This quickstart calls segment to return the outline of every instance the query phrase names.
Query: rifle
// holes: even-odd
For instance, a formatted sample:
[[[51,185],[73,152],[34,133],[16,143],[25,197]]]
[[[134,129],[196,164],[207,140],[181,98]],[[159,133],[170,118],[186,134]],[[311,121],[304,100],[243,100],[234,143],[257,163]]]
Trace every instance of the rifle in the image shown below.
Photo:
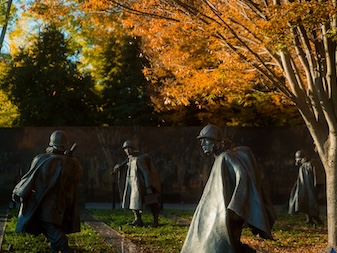
[[[76,148],[77,147],[77,143],[75,142],[71,147],[69,150],[64,151],[64,154],[67,155],[72,156],[72,155]]]

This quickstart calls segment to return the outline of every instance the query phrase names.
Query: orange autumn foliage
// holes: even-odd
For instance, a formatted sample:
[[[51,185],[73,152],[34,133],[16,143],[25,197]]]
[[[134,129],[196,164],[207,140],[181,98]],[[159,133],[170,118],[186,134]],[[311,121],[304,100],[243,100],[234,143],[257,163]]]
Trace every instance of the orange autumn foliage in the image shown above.
[[[190,4],[190,11],[196,15],[194,16],[173,1],[99,1],[91,0],[85,2],[85,9],[101,12],[115,11],[119,13],[124,26],[132,29],[132,33],[136,36],[141,36],[143,44],[142,52],[150,61],[151,66],[144,68],[144,73],[151,85],[152,92],[152,99],[156,106],[157,110],[162,111],[173,109],[178,107],[194,105],[201,109],[209,109],[210,105],[229,106],[231,102],[239,97],[244,97],[248,90],[256,89],[258,85],[264,87],[258,91],[266,93],[266,99],[276,107],[277,100],[282,100],[289,113],[293,114],[295,109],[291,106],[292,102],[288,100],[280,93],[276,93],[269,79],[250,65],[246,65],[247,61],[256,61],[251,55],[245,55],[246,61],[240,60],[238,55],[234,55],[222,37],[226,37],[229,42],[237,40],[228,32],[228,28],[223,24],[236,15],[235,8],[229,8],[224,4],[219,3],[213,8],[217,8],[217,13],[214,13],[199,1],[187,1],[186,4]],[[267,24],[262,21],[258,20],[249,26],[249,31],[241,31],[239,37],[244,36],[254,44],[254,50],[261,47],[261,44],[268,44],[268,40],[260,33],[259,29]],[[268,70],[273,72],[274,78],[282,78],[282,73],[273,66]],[[247,22],[243,20],[238,26],[246,26]],[[243,52],[247,49],[237,49]],[[221,15],[220,20],[217,15]]]
[[[141,36],[143,45],[142,52],[150,61],[151,65],[144,68],[144,73],[148,80],[152,91],[152,100],[159,111],[171,110],[181,106],[189,106],[194,105],[198,108],[203,109],[218,105],[229,106],[231,101],[244,97],[252,90],[265,93],[266,100],[277,108],[277,101],[282,101],[289,113],[293,114],[295,110],[292,101],[292,91],[285,80],[277,52],[291,42],[292,36],[287,32],[289,19],[293,21],[314,9],[317,18],[313,20],[307,19],[306,24],[311,25],[315,22],[322,21],[322,11],[326,6],[315,4],[282,3],[279,7],[274,5],[262,6],[260,1],[214,1],[213,3],[201,1],[161,1],[157,0],[131,1],[92,0],[82,1],[42,1],[38,0],[30,9],[39,17],[61,21],[65,25],[69,24],[69,15],[73,17],[81,28],[87,27],[86,35],[97,43],[102,43],[109,33],[116,31],[116,19],[123,23],[124,28],[130,28],[134,36]],[[301,79],[306,80],[305,73],[300,69]],[[275,86],[284,93],[275,93]],[[291,47],[289,53],[297,53]]]

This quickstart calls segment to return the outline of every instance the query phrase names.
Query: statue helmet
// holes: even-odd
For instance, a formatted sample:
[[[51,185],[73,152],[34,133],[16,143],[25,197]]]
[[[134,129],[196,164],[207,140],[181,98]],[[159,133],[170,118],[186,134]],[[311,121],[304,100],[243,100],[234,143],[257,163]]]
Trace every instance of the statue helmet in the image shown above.
[[[305,152],[302,150],[298,150],[295,154],[295,158],[300,159],[307,157],[306,156]]]
[[[218,141],[223,141],[223,134],[221,128],[215,125],[209,124],[202,129],[197,137],[198,139],[207,138],[212,139]]]
[[[124,149],[128,148],[132,148],[135,149],[135,147],[132,141],[128,140],[127,140],[123,143],[122,148]]]
[[[60,148],[62,148],[64,149],[68,143],[68,140],[67,136],[64,131],[60,130],[56,130],[51,134],[50,139],[49,146]]]

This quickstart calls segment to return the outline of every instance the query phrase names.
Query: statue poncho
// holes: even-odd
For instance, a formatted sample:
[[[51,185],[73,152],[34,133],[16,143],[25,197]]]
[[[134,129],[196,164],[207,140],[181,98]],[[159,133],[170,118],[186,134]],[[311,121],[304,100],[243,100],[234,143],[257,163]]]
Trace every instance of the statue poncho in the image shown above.
[[[235,251],[231,245],[231,236],[226,221],[229,209],[241,217],[249,227],[253,228],[265,238],[272,238],[271,231],[275,218],[274,210],[271,204],[265,196],[261,186],[259,171],[254,156],[248,147],[239,147],[238,148],[226,150],[216,156],[209,178],[203,192],[202,196],[196,209],[184,244],[181,253],[234,253]]]
[[[291,191],[289,203],[289,214],[293,214],[299,212],[307,214],[316,218],[319,214],[319,206],[318,197],[316,189],[316,182],[315,169],[311,161],[307,161],[300,166],[297,180]]]
[[[158,172],[154,163],[151,157],[147,153],[143,153],[135,152],[134,154],[129,156],[128,158],[118,170],[118,179],[119,189],[121,201],[121,207],[125,209],[138,210],[143,210],[143,204],[148,204],[146,200],[146,189],[150,188],[154,191],[155,199],[153,199],[151,204],[154,202],[160,203],[160,195],[161,189],[159,177]]]
[[[50,222],[62,226],[65,233],[71,233],[80,231],[80,212],[78,204],[77,191],[77,186],[82,174],[82,169],[77,159],[68,155],[42,154],[35,157],[31,164],[30,170],[23,176],[21,180],[16,186],[13,191],[13,198],[20,201],[20,207],[16,229],[16,232],[26,232],[34,234],[38,234],[42,232],[40,221]]]

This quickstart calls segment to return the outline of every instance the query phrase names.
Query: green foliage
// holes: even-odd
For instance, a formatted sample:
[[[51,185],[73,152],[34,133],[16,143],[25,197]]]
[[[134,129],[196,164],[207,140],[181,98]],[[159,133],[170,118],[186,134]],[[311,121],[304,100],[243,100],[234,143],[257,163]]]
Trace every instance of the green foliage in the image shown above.
[[[97,125],[97,105],[99,105],[99,98],[94,89],[94,83],[89,75],[81,72],[77,69],[76,64],[70,59],[76,55],[68,49],[68,43],[64,35],[53,26],[49,26],[44,28],[35,41],[32,46],[21,50],[11,61],[10,68],[2,83],[3,88],[7,91],[11,100],[18,108],[20,115],[18,126],[84,126]]]
[[[111,37],[103,53],[101,62],[99,68],[99,72],[102,80],[101,84],[103,88],[102,92],[104,104],[103,105],[103,111],[104,119],[108,125],[151,125],[155,123],[153,110],[146,86],[146,81],[142,72],[143,65],[146,64],[146,60],[140,56],[139,47],[139,39],[128,36],[127,34],[123,34],[120,38]]]
[[[35,18],[39,24],[47,23],[51,23],[66,33],[72,39],[67,41],[67,49],[71,48],[77,51],[78,55],[72,57],[71,59],[77,59],[76,66],[82,70],[90,74],[100,100],[94,100],[97,112],[95,121],[97,125],[103,125],[107,126],[116,125],[155,125],[156,121],[152,105],[146,85],[146,81],[142,72],[142,68],[146,61],[141,55],[139,48],[139,40],[128,35],[128,30],[124,29],[120,22],[118,22],[115,14],[109,15],[98,14],[93,12],[89,14],[83,11],[75,2],[67,1],[61,9],[61,3],[54,8],[49,4],[37,4],[27,8],[26,18],[31,19]],[[109,25],[96,22],[102,22],[102,17]],[[59,72],[54,74],[59,77]]]

